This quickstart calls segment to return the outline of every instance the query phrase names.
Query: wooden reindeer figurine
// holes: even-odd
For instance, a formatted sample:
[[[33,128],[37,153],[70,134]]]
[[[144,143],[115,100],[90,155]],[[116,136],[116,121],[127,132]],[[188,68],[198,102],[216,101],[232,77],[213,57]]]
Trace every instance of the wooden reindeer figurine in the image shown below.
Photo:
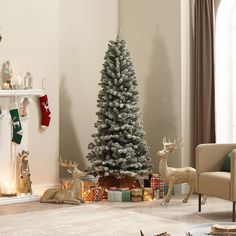
[[[180,149],[183,145],[183,140],[181,139],[177,144],[175,139],[172,143],[169,139],[163,138],[163,150],[157,152],[157,154],[160,158],[159,167],[159,172],[162,177],[164,181],[168,183],[168,192],[166,197],[162,203],[162,205],[164,205],[170,201],[172,190],[174,184],[178,184],[187,183],[190,187],[189,193],[187,195],[183,200],[184,203],[187,203],[188,199],[192,194],[195,188],[196,180],[196,171],[194,168],[190,167],[176,168],[168,167],[167,163],[168,155],[173,153]]]
[[[19,187],[19,191],[20,193],[29,194],[27,193],[32,194],[32,189],[31,184],[32,182],[30,178],[31,174],[30,175],[30,170],[28,162],[28,158],[29,152],[25,151],[21,151],[23,152],[18,154],[20,155],[18,155],[21,160],[20,161],[20,176]]]
[[[80,177],[81,177],[85,175],[85,173],[79,170],[78,167],[78,163],[65,160],[64,163],[60,157],[59,161],[59,165],[62,167],[66,168],[69,173],[72,174],[73,180],[73,189],[59,189],[53,188],[47,189],[44,193],[41,198],[41,203],[52,203],[63,204],[61,203],[79,205],[80,203],[84,203],[84,201],[81,196],[81,188]]]

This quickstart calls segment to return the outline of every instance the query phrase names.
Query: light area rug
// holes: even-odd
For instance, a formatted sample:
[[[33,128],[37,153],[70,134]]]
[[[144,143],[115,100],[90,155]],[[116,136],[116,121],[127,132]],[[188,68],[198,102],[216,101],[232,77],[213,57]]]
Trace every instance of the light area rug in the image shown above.
[[[152,202],[130,203],[118,203],[100,202],[88,204],[84,204],[79,206],[57,206],[60,208],[47,209],[46,207],[50,208],[50,204],[44,204],[45,210],[17,214],[3,215],[0,216],[0,236],[23,236],[54,235],[58,236],[65,235],[92,236],[140,236],[139,230],[142,229],[145,236],[152,236],[158,233],[167,231],[173,235],[183,235],[189,226],[200,223],[206,223],[218,221],[231,221],[231,203],[229,202],[210,198],[205,206],[203,206],[203,213],[197,213],[197,199],[195,197],[186,204],[182,203],[180,198],[175,197],[168,206],[161,207],[159,201]]]

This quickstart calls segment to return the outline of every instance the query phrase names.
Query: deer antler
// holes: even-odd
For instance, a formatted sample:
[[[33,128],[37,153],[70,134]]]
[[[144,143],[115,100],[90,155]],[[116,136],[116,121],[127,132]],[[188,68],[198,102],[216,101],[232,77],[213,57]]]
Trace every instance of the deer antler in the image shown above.
[[[77,168],[79,164],[75,161],[73,163],[70,159],[70,161],[66,161],[68,160],[66,159],[63,161],[61,157],[60,157],[58,161],[59,165],[62,167],[73,169],[71,168]]]
[[[170,138],[165,138],[167,137],[163,138],[163,144],[164,150],[167,150],[172,153],[177,150],[181,148],[182,148],[183,144],[183,138],[181,138],[177,143],[175,138],[173,141],[173,143]]]
[[[175,146],[176,142],[175,138],[173,142],[172,143],[170,138],[165,138],[167,137],[163,138],[163,144],[164,148],[165,148],[169,149],[167,148]]]

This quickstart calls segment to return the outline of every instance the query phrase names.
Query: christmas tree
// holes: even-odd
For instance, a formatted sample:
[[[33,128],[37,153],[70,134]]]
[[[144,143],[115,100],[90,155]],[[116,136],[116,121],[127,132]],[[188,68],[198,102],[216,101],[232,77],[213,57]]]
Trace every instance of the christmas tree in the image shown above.
[[[92,165],[88,169],[88,173],[97,176],[112,176],[116,178],[124,178],[128,177],[135,178],[149,174],[152,167],[150,163],[149,148],[147,144],[143,139],[144,135],[143,127],[139,120],[140,115],[138,105],[138,100],[137,79],[131,59],[130,54],[126,47],[126,42],[118,37],[116,41],[110,41],[104,60],[103,68],[101,72],[101,82],[98,84],[102,87],[98,95],[97,106],[99,109],[97,113],[98,120],[95,124],[98,133],[93,134],[93,142],[89,144],[89,153],[87,157]]]

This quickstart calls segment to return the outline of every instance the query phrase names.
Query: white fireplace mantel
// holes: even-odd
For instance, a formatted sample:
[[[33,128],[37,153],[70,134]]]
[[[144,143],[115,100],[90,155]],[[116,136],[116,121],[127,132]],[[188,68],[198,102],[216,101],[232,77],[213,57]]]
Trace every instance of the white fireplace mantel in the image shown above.
[[[16,102],[20,106],[22,99],[26,98],[30,99],[36,96],[40,96],[45,94],[43,89],[11,90],[4,90],[0,89],[0,101],[1,111],[0,122],[0,126],[2,130],[2,134],[0,134],[0,158],[1,162],[0,175],[0,186],[2,191],[3,183],[16,183],[16,177],[17,179],[16,173],[17,153],[23,150],[28,150],[28,119],[21,119],[23,134],[22,143],[16,147],[12,144],[11,140],[12,136],[11,119],[9,113],[9,104]],[[24,195],[13,197],[0,197],[0,205],[10,204],[24,202],[39,200],[39,196],[35,194],[31,195]]]
[[[44,90],[42,89],[29,89],[27,90],[0,90],[0,97],[11,97],[18,96],[16,97],[21,96],[39,96],[44,94]]]

